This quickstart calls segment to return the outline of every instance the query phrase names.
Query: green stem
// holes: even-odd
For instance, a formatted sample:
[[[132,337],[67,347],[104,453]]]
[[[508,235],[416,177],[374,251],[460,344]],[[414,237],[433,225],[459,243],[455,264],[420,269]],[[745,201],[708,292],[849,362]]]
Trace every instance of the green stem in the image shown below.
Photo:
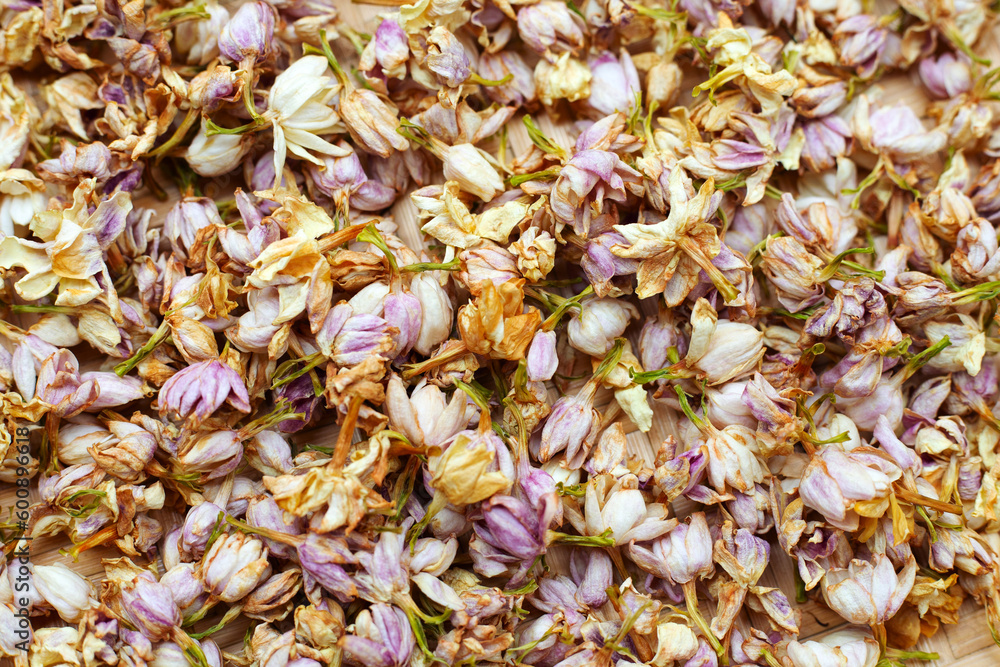
[[[345,25],[339,25],[338,29],[342,35],[346,37],[351,42],[359,56],[362,54],[367,43],[371,38],[371,36],[366,34],[362,35]]]
[[[931,267],[934,274],[947,286],[950,291],[955,292],[961,291],[961,288],[956,284],[943,265],[937,262],[932,262]]]
[[[333,53],[329,42],[327,38],[325,29],[321,29],[319,34],[322,50],[335,74],[345,88],[350,86],[349,80]]]
[[[861,275],[873,278],[876,281],[881,281],[885,276],[885,272],[882,270],[873,270],[854,262],[844,260],[841,265],[851,269]]]
[[[397,478],[393,490],[392,495],[395,512],[390,518],[393,523],[397,523],[401,521],[406,510],[406,503],[412,494],[416,477],[420,470],[421,462],[417,456],[410,457],[404,468]]]
[[[198,110],[192,108],[188,110],[187,114],[180,125],[171,137],[165,142],[149,153],[146,157],[160,158],[183,140],[193,125],[198,116]]]
[[[795,587],[795,599],[798,604],[804,604],[808,601],[805,583],[800,574],[797,567],[792,568],[794,577]]]
[[[483,78],[476,73],[472,72],[469,80],[480,85],[489,87],[503,85],[510,82],[513,78],[513,74],[509,73],[500,80],[489,80]]]
[[[1000,647],[1000,630],[998,630],[996,622],[997,618],[1000,618],[1000,597],[994,588],[992,597],[988,598],[985,605],[987,612],[987,621],[991,636],[996,645]]]
[[[508,649],[508,657],[505,664],[521,664],[520,660],[524,658],[528,653],[549,636],[555,633],[555,625],[553,625],[541,636],[537,639],[522,645],[521,645]],[[512,660],[510,654],[514,652],[520,652],[521,654],[517,658]]]
[[[192,638],[196,640],[200,640],[213,634],[232,622],[242,611],[244,604],[237,604],[229,609],[218,623],[201,632],[195,633],[189,633]]]
[[[652,120],[654,113],[659,108],[659,103],[655,100],[651,100],[648,105],[647,112],[642,125],[645,139],[647,144],[653,142]]]
[[[886,657],[896,660],[907,660],[911,659],[925,661],[932,661],[940,659],[938,652],[907,651],[896,649],[890,647],[886,649]]]
[[[527,363],[525,359],[520,359],[514,374],[513,385],[516,400],[523,402],[530,402],[533,398],[531,394],[527,389],[527,384],[528,380],[526,371]]]
[[[523,121],[528,133],[529,137],[533,144],[545,153],[557,156],[562,160],[568,159],[567,151],[553,141],[539,128],[530,115],[525,115]]]
[[[447,263],[419,262],[400,267],[399,270],[403,272],[411,272],[416,273],[435,270],[452,271],[458,271],[461,267],[460,259],[457,257]]]
[[[707,622],[700,612],[694,580],[683,584],[683,589],[688,615],[701,632],[717,654],[719,658],[720,665],[728,665],[728,658],[725,649],[717,637],[712,632]]]
[[[557,178],[561,171],[560,169],[553,168],[535,172],[514,175],[508,178],[508,182],[515,187],[527,182],[535,180],[552,180]]]
[[[519,465],[524,461],[527,461],[528,453],[528,433],[520,407],[516,401],[511,397],[503,398],[502,404],[511,412],[515,420],[517,427],[516,437],[514,442],[515,446],[513,452],[515,463]],[[521,392],[519,389],[515,389],[515,393]],[[525,360],[521,360],[522,365]]]
[[[301,546],[305,538],[295,535],[285,533],[261,527],[255,527],[241,520],[226,515],[225,521],[230,525],[245,533],[252,534],[283,544],[295,547]]]
[[[459,340],[459,344],[451,346],[449,349],[436,356],[419,363],[405,364],[401,375],[404,380],[408,380],[417,375],[423,374],[437,367],[455,360],[469,353],[468,348]]]
[[[552,331],[558,324],[560,319],[570,308],[578,306],[581,300],[593,293],[593,287],[588,285],[584,290],[575,296],[565,300],[558,304],[550,316],[544,320],[541,327],[543,331]],[[552,298],[557,298],[556,295],[548,295]]]
[[[962,305],[995,298],[1000,294],[1000,281],[988,282],[956,292],[952,295],[954,305]]]
[[[297,420],[305,419],[306,415],[303,413],[295,412],[286,399],[283,398],[278,400],[273,409],[269,412],[249,422],[239,429],[238,433],[241,439],[246,440],[263,431],[283,421],[290,420]]]
[[[927,527],[930,541],[933,544],[938,541],[937,533],[933,522],[927,513],[923,506],[917,505],[915,507],[917,512],[924,521]]]
[[[251,118],[257,123],[260,119],[260,115],[256,110],[253,94],[253,73],[252,66],[248,66],[244,71],[244,82],[242,96],[244,105]]]
[[[628,121],[626,125],[626,131],[632,135],[636,134],[636,128],[640,120],[642,109],[642,95],[641,90],[635,92],[635,95],[631,113],[629,115]]]
[[[226,515],[224,511],[219,511],[216,522],[203,551],[208,552],[214,543],[222,533],[225,522]]]
[[[910,377],[935,356],[951,345],[949,337],[945,336],[939,341],[913,357],[907,364],[905,371],[906,377]]]
[[[420,535],[438,513],[448,505],[447,496],[436,490],[430,503],[427,507],[424,517],[410,529],[410,533],[409,542],[412,553],[415,548],[415,544]]]
[[[860,205],[860,201],[865,191],[874,184],[884,172],[885,168],[885,164],[881,156],[870,173],[860,182],[856,188],[846,189],[842,189],[842,194],[856,194],[851,204],[851,209],[858,209]]]
[[[591,547],[613,547],[615,544],[615,540],[611,533],[610,527],[599,536],[587,536],[573,535],[550,530],[546,534],[546,542],[548,545],[555,544],[562,544]]]
[[[456,378],[453,378],[453,384],[467,395],[480,410],[488,414],[490,410],[488,399],[491,394],[484,395],[474,387]]]
[[[746,181],[747,175],[744,173],[739,173],[731,178],[721,182],[716,183],[715,188],[717,191],[727,192],[746,185]]]
[[[181,628],[175,628],[173,634],[173,638],[176,643],[181,646],[188,661],[191,667],[209,667],[207,660],[199,643],[196,641]]]
[[[817,282],[825,282],[831,279],[839,271],[841,264],[848,265],[857,270],[861,270],[871,272],[871,270],[855,263],[847,263],[846,258],[853,254],[874,254],[874,248],[870,247],[864,248],[852,248],[844,251],[836,255],[823,270],[817,278]],[[879,278],[884,277],[884,272],[877,272],[883,274]]]
[[[781,665],[773,655],[766,649],[761,650],[762,656],[769,667],[782,667]]]
[[[365,227],[356,237],[357,242],[366,242],[376,246],[384,254],[388,261],[394,274],[398,274],[399,270],[394,255],[385,241],[381,236],[373,224],[369,223]]]
[[[666,368],[650,371],[636,372],[630,368],[629,373],[631,381],[636,384],[645,384],[662,379],[678,379],[684,376],[677,373],[677,369],[672,366]]]
[[[400,118],[400,124],[396,131],[409,140],[423,147],[438,157],[444,159],[438,147],[430,141],[425,129],[406,118]]]
[[[293,381],[326,362],[326,358],[322,353],[318,352],[314,354],[304,357],[283,362],[275,371],[272,377],[273,382],[271,388],[276,389]],[[293,371],[292,368],[301,363],[305,363],[302,367]]]
[[[804,434],[804,436],[812,445],[819,446],[829,444],[840,443],[849,441],[851,439],[851,435],[848,431],[844,431],[833,437],[821,440],[815,438],[808,434]]]
[[[761,256],[766,247],[768,242],[772,239],[779,238],[786,235],[782,232],[778,232],[773,234],[770,234],[752,247],[746,256],[747,262],[755,266],[757,261]]]
[[[674,388],[678,398],[682,412],[692,421],[698,429],[704,432],[708,429],[708,424],[701,418],[695,414],[688,401],[687,394],[679,385],[675,385]]]
[[[168,10],[157,15],[154,20],[155,25],[159,28],[164,29],[172,27],[183,21],[194,20],[199,19],[204,20],[208,20],[212,17],[206,10],[204,4],[200,4],[193,7],[181,7]]]
[[[661,8],[652,8],[637,4],[632,4],[631,7],[636,13],[656,20],[671,22],[683,21],[686,17],[685,13],[674,12]]]
[[[550,293],[546,291],[529,287],[524,287],[523,290],[525,296],[532,298],[540,302],[544,307],[550,311],[555,312],[558,308],[566,299]]]
[[[170,331],[166,316],[161,323],[150,339],[128,359],[115,366],[114,371],[119,377],[123,377],[151,353],[160,344],[166,339]]]
[[[206,129],[205,135],[208,137],[220,134],[242,134],[256,130],[266,124],[262,116],[258,116],[256,119],[244,125],[234,128],[226,128],[219,126],[209,118],[205,117]]]
[[[706,256],[703,250],[688,237],[681,237],[679,244],[682,249],[690,258],[694,260],[710,279],[726,303],[736,301],[739,296],[739,291],[726,277],[719,268],[712,264],[711,259]]]
[[[515,589],[505,589],[504,594],[508,596],[519,596],[528,595],[539,588],[538,581],[534,579],[531,579],[520,587]]]
[[[74,314],[77,310],[71,307],[50,305],[26,305],[17,304],[9,306],[13,313],[47,313]]]
[[[947,38],[954,46],[974,62],[988,67],[992,64],[990,60],[978,55],[961,37],[957,30],[953,28],[949,28],[944,31]]]

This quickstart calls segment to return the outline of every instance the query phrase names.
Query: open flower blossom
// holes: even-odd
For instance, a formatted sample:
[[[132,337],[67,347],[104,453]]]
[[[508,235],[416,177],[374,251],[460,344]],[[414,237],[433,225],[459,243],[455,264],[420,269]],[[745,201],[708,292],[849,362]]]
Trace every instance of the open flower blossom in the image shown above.
[[[878,504],[888,503],[891,482],[899,477],[900,471],[892,460],[887,460],[877,452],[861,447],[848,452],[841,451],[837,445],[828,445],[809,463],[799,484],[799,494],[805,504],[822,513],[831,524],[849,530],[858,523],[860,511],[866,514],[877,511]]]
[[[468,404],[467,397],[461,392],[453,393],[451,399],[446,402],[444,393],[436,386],[432,384],[417,385],[407,397],[404,383],[395,375],[389,381],[386,398],[387,415],[393,427],[407,436],[411,443],[417,446],[435,447],[441,445],[467,426],[474,412],[474,408]]]
[[[45,210],[46,202],[44,195],[44,183],[29,171],[21,169],[10,169],[0,174],[0,232],[7,236],[15,236],[15,224],[24,227],[28,226],[35,214]]]
[[[669,531],[677,522],[666,518],[667,508],[657,503],[647,503],[639,489],[632,487],[636,482],[635,478],[615,480],[609,475],[600,475],[588,482],[583,509],[586,524],[580,530],[583,535],[600,536],[609,531],[616,545],[623,545],[634,541],[641,542],[652,540]]]
[[[834,39],[839,51],[839,59],[843,64],[854,68],[862,79],[871,78],[879,67],[891,60],[893,48],[898,49],[898,38],[890,29],[883,18],[867,14],[858,14],[847,19],[840,24],[834,34]]]
[[[288,153],[322,167],[323,162],[312,153],[337,157],[347,156],[350,152],[323,139],[318,135],[331,134],[339,127],[339,116],[329,103],[339,90],[338,84],[328,73],[329,66],[325,57],[316,55],[307,55],[296,61],[277,77],[267,99],[267,110],[263,115],[264,120],[270,122],[274,136],[274,152],[275,188],[279,185]]]
[[[699,274],[704,270],[728,300],[736,299],[736,291],[710,262],[720,251],[718,232],[712,222],[722,197],[709,178],[695,194],[690,178],[680,168],[676,168],[670,173],[669,186],[671,206],[667,219],[651,224],[639,223],[615,226],[626,242],[612,247],[612,252],[621,258],[640,260],[636,275],[640,287],[637,293],[640,298],[662,292],[669,306],[674,306],[682,302],[697,284]]]
[[[773,72],[771,66],[759,55],[752,51],[752,41],[746,29],[734,27],[728,15],[719,13],[719,26],[708,33],[706,45],[707,49],[715,50],[715,61],[721,68],[716,75],[696,88],[696,92],[703,90],[713,90],[717,87],[738,77],[743,78],[751,94],[761,106],[765,114],[773,113],[779,105],[783,97],[791,94],[795,88],[794,79],[788,71],[784,70]]]
[[[12,512],[0,520],[0,657],[19,667],[422,667],[438,664],[552,667],[901,667],[910,660],[955,667],[945,625],[1000,631],[1000,72],[986,63],[997,39],[999,4],[977,0],[870,3],[824,0],[622,2],[377,0],[386,11],[355,11],[344,2],[54,2],[7,0],[0,18],[0,497]],[[959,662],[991,661],[993,649],[979,644]],[[848,624],[815,634],[826,613]]]
[[[452,505],[461,506],[477,503],[509,487],[510,481],[500,470],[490,470],[497,455],[485,444],[460,432],[440,455],[434,456],[428,461],[431,474],[431,486],[444,495]]]
[[[97,199],[95,209],[91,210],[95,187],[94,181],[85,181],[73,191],[73,204],[64,210],[42,212],[30,222],[31,231],[39,240],[11,237],[0,240],[0,267],[7,269],[22,268],[27,272],[14,286],[20,296],[29,302],[41,299],[58,289],[56,304],[67,306],[79,306],[90,302],[106,291],[98,278],[107,279],[107,268],[102,254],[124,230],[127,216],[133,207],[129,193],[119,192],[107,199]]]

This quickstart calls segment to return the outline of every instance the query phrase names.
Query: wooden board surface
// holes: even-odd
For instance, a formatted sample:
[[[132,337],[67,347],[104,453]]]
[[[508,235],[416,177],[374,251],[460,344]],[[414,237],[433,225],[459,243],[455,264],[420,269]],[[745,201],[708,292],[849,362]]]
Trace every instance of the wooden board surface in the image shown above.
[[[1000,667],[1000,648],[992,640],[983,610],[971,600],[965,600],[958,625],[945,625],[933,638],[923,638],[915,649],[940,654],[939,660],[922,664],[938,667]],[[91,579],[98,591],[104,572],[100,559],[120,556],[116,549],[100,547],[84,552],[76,563],[58,552],[69,544],[65,538],[41,538],[34,541],[31,548],[31,562],[42,565],[63,562]],[[675,430],[676,418],[672,410],[653,401],[654,425],[649,433],[640,433],[626,420],[630,449],[650,461],[659,443]],[[798,607],[802,610],[801,639],[820,637],[846,625],[838,615],[821,604],[808,602]],[[794,561],[773,544],[770,566],[760,581],[760,585],[780,587],[792,601],[795,597]],[[913,84],[906,75],[878,83],[886,99],[911,105],[920,114],[928,104],[919,86]],[[420,232],[415,209],[408,197],[401,197],[392,209],[392,215],[399,227],[398,234],[412,248],[421,248],[424,241]],[[339,8],[342,17],[359,31],[371,32],[375,18],[388,8],[340,1]],[[242,619],[225,626],[212,637],[225,651],[240,652],[248,623]],[[296,444],[333,444],[339,429],[331,423],[292,435]],[[562,145],[572,145],[573,135],[563,126],[553,124],[548,117],[541,115],[535,118],[549,135]],[[154,226],[161,226],[164,214],[172,204],[140,193],[135,204],[155,209]],[[528,135],[519,121],[508,124],[511,147],[516,155],[529,146]],[[990,38],[984,39],[982,55],[1000,64],[1000,29],[994,29]],[[12,485],[0,484],[0,507],[4,511],[13,506],[14,492]],[[760,620],[760,627],[767,627],[763,621],[745,613],[736,622],[744,631]],[[221,612],[210,616],[196,627],[200,630],[213,625],[221,617]],[[225,192],[207,193],[223,199],[231,198],[234,183]],[[687,508],[675,502],[675,514],[683,516]],[[647,315],[655,314],[655,305],[646,303]],[[31,502],[38,501],[37,488],[31,490]],[[559,561],[558,552],[550,563]]]

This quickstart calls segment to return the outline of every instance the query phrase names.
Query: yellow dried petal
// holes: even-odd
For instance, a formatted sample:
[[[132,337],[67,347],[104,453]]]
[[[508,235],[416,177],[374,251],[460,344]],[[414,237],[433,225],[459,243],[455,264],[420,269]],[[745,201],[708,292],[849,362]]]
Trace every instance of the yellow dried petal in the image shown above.
[[[434,463],[431,483],[435,490],[442,492],[451,504],[459,507],[479,502],[509,487],[510,481],[499,471],[487,471],[494,459],[494,453],[486,448],[484,444],[468,448],[468,437],[459,437]]]

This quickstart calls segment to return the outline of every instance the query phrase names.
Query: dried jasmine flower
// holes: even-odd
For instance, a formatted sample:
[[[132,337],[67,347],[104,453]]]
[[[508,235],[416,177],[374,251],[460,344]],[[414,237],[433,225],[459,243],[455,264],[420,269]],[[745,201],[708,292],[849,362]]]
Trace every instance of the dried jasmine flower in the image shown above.
[[[735,2],[381,1],[377,12],[343,3],[6,3],[0,22],[0,489],[15,515],[0,527],[0,573],[11,586],[0,608],[0,655],[20,667],[179,666],[414,667],[427,665],[873,667],[940,658],[914,646],[980,606],[994,637],[1000,636],[1000,337],[998,76],[985,59],[997,7],[971,1],[947,7],[913,0],[878,9],[854,3]],[[801,612],[807,601],[845,624],[817,639]],[[23,552],[57,543],[66,558]]]

